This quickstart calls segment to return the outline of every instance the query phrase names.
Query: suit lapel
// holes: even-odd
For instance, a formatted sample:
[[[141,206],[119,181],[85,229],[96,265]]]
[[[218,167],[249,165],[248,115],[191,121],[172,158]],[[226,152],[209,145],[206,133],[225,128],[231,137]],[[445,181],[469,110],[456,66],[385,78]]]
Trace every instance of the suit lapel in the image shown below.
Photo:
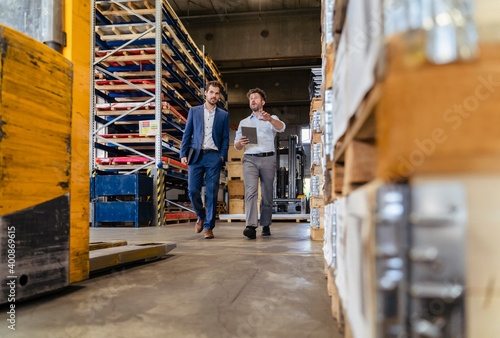
[[[199,110],[198,108],[198,113],[199,125],[200,127],[199,132],[201,132],[201,135],[204,135],[204,105],[202,105],[201,105]]]
[[[221,114],[218,108],[216,108],[215,113],[213,126],[212,131],[212,137],[217,147],[220,147],[217,140],[218,140],[218,135],[217,131],[219,130],[217,127]]]
[[[216,108],[215,113],[213,127],[213,134],[215,134],[216,129],[217,131],[216,124],[218,123],[220,116],[220,112],[218,108]]]

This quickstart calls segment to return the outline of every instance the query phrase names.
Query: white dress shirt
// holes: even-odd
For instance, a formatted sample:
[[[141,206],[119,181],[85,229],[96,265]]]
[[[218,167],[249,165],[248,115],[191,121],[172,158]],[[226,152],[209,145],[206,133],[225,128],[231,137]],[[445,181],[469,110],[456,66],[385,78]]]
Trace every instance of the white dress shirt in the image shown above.
[[[213,135],[212,137],[214,119],[215,117],[215,113],[216,107],[211,110],[208,110],[204,104],[204,139],[202,147],[202,149],[211,149],[218,150],[218,149],[213,140]]]
[[[240,121],[236,135],[234,143],[236,144],[240,139],[242,135],[241,127],[255,127],[257,131],[258,144],[246,144],[244,154],[253,154],[273,152],[275,151],[275,145],[274,141],[276,133],[279,132],[280,133],[284,131],[286,127],[285,123],[280,120],[276,115],[270,116],[274,119],[279,121],[283,124],[283,128],[278,130],[268,121],[264,121],[260,120],[252,113],[250,116]],[[258,116],[262,118],[262,115]]]

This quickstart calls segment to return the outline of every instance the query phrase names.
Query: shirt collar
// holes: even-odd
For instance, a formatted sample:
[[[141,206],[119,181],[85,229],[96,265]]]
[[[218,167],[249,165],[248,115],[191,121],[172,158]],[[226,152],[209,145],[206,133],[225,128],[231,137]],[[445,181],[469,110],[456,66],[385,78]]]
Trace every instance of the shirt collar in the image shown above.
[[[211,114],[214,113],[217,107],[215,107],[211,110],[208,109],[204,103],[203,107],[204,105],[204,110],[208,111],[210,115]]]
[[[250,119],[257,118],[253,113],[251,113],[250,118]],[[262,114],[259,115],[262,116]]]

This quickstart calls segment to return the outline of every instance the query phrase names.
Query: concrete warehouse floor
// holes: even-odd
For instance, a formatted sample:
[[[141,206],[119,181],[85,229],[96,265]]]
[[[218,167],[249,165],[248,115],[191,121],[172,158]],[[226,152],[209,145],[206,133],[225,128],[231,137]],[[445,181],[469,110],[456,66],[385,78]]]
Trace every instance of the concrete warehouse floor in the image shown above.
[[[259,229],[257,240],[251,241],[242,236],[243,222],[218,222],[214,231],[215,239],[205,240],[202,235],[194,233],[194,223],[175,224],[159,228],[90,228],[90,241],[122,240],[152,242],[164,241],[177,243],[177,247],[169,253],[166,259],[132,266],[93,276],[88,280],[71,285],[64,291],[26,302],[17,304],[16,332],[6,332],[5,322],[0,328],[0,336],[31,337],[250,337],[341,337],[331,314],[331,302],[327,292],[327,283],[323,273],[322,242],[309,241],[309,223],[295,223],[275,222],[272,227],[273,236],[261,238]]]

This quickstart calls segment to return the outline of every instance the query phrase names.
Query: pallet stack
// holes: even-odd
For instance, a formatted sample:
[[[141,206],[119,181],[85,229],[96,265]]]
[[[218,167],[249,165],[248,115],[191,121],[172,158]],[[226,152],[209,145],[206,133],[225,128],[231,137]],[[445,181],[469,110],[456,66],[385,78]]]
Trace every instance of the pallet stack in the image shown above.
[[[234,148],[234,144],[230,144],[228,154],[227,177],[228,183],[229,205],[229,214],[236,215],[245,215],[245,191],[243,175],[243,162],[244,150],[237,150]],[[257,202],[258,211],[260,214],[261,192],[260,185],[259,183],[258,192],[258,204]]]
[[[243,150],[239,151],[234,148],[234,144],[230,144],[228,154],[227,174],[228,182],[229,206],[229,214],[245,214],[245,193],[243,177],[243,165],[242,161],[244,154]]]
[[[189,212],[185,209],[192,209],[192,206],[190,202],[183,202],[175,203],[176,205],[167,202],[166,212],[165,216],[165,220],[167,224],[176,224],[197,221],[197,216],[195,213]]]
[[[227,214],[229,212],[228,207],[226,203],[227,202],[219,201],[217,203],[216,215],[217,217],[221,214]]]
[[[425,3],[414,5],[410,1],[381,3],[364,0],[323,1],[325,55],[324,62],[325,82],[323,86],[324,158],[327,167],[324,173],[326,274],[332,301],[332,312],[347,337],[483,337],[500,335],[500,326],[495,318],[500,308],[500,289],[493,283],[500,268],[500,250],[497,244],[499,211],[494,202],[500,197],[500,135],[495,127],[500,121],[498,114],[500,73],[497,57],[500,51],[499,25],[489,14],[500,5],[488,0],[470,2],[463,6],[450,1],[435,7]]]
[[[311,167],[311,185],[310,204],[311,224],[310,235],[312,240],[323,240],[324,230],[324,213],[323,174],[322,176],[324,163],[323,158],[323,147],[321,121],[321,98],[314,98],[311,103],[310,115],[311,135],[311,152],[312,156]]]
[[[164,202],[165,190],[175,188],[183,190],[187,185],[187,166],[181,164],[179,158],[180,146],[189,108],[204,102],[203,93],[206,82],[217,81],[222,84],[222,79],[213,61],[200,50],[168,3],[163,0],[120,1],[94,0],[93,5],[94,29],[94,80],[93,84],[95,103],[92,109],[93,138],[91,142],[92,168],[98,175],[120,174],[125,175],[138,172],[145,175],[149,172],[156,180],[154,202],[158,209],[157,221],[150,224],[164,224],[173,217],[165,216]],[[224,90],[218,106],[227,109],[227,96]],[[96,218],[93,224],[105,223]]]

